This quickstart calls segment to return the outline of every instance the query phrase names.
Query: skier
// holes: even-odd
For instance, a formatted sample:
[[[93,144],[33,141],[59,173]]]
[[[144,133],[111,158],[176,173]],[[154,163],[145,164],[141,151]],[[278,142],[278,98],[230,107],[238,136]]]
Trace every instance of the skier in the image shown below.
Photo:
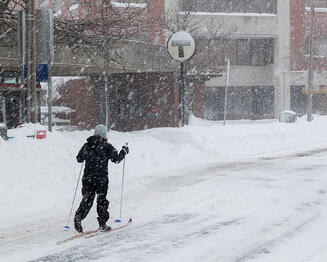
[[[84,174],[82,180],[82,199],[80,205],[75,214],[74,223],[75,228],[79,233],[83,232],[82,224],[81,222],[88,214],[92,206],[96,193],[97,195],[97,207],[99,230],[102,231],[107,231],[112,228],[106,224],[109,218],[109,211],[108,213],[109,201],[106,199],[109,181],[108,176],[108,163],[109,159],[115,163],[119,163],[124,159],[125,155],[129,153],[129,148],[124,145],[119,153],[117,151],[111,144],[107,142],[108,139],[106,126],[102,125],[97,125],[94,131],[94,135],[89,137],[87,141],[80,150],[77,156],[77,161],[81,163],[86,160],[85,165]]]

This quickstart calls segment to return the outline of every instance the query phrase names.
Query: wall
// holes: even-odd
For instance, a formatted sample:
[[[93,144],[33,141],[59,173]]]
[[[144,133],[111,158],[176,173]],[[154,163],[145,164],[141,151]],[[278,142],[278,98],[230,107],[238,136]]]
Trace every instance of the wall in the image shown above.
[[[172,73],[128,73],[124,74],[115,74],[110,76],[109,93],[108,97],[109,101],[109,117],[110,127],[115,130],[125,131],[146,129],[156,127],[174,127],[178,126],[178,84],[176,80],[177,76]],[[71,80],[58,90],[62,97],[52,104],[67,106],[77,111],[72,114],[72,124],[90,128],[94,127],[97,123],[104,123],[105,117],[105,110],[104,83],[102,78],[94,77],[81,80]],[[201,112],[197,112],[197,116],[201,116]]]
[[[91,83],[89,78],[87,78],[82,80],[78,79],[68,81],[64,86],[60,87],[59,92],[61,97],[57,100],[53,102],[53,105],[60,105],[69,107],[76,110],[71,116],[72,120],[72,125],[76,125],[81,126],[88,128],[94,128],[95,125],[99,123],[99,106],[98,95],[97,91],[92,83]]]

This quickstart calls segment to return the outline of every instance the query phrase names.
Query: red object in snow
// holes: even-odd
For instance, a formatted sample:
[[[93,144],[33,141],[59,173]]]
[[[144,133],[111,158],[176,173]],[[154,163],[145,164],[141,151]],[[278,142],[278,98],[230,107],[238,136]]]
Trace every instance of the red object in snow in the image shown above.
[[[155,104],[154,107],[153,105],[151,109],[152,113],[157,113],[158,112],[158,108]]]
[[[47,135],[47,131],[45,130],[40,130],[36,132],[36,139],[45,139]]]

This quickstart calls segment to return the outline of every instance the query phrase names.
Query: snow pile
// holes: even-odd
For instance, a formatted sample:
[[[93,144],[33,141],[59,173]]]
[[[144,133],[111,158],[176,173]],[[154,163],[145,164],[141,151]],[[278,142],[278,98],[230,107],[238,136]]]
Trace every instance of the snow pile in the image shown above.
[[[119,150],[125,142],[129,142],[130,152],[126,160],[126,172],[128,176],[126,182],[135,185],[145,183],[152,177],[178,171],[204,166],[215,166],[228,162],[236,162],[272,156],[280,156],[317,148],[327,147],[327,117],[315,116],[315,120],[310,123],[301,118],[295,123],[291,124],[280,123],[276,120],[262,121],[228,121],[225,127],[221,123],[192,119],[190,126],[182,128],[162,128],[123,133],[114,131],[109,132],[109,141]],[[31,220],[35,214],[45,213],[48,209],[55,215],[63,210],[69,210],[78,175],[82,166],[76,162],[76,155],[88,136],[92,135],[94,131],[55,131],[47,134],[47,138],[42,140],[31,138],[39,130],[47,130],[43,125],[25,125],[21,128],[8,130],[8,136],[14,138],[7,141],[0,140],[0,157],[1,161],[0,170],[1,179],[0,188],[0,204],[2,211],[0,218],[0,227],[5,227],[11,224]],[[122,170],[122,165],[109,164],[109,170],[111,186],[119,188]]]

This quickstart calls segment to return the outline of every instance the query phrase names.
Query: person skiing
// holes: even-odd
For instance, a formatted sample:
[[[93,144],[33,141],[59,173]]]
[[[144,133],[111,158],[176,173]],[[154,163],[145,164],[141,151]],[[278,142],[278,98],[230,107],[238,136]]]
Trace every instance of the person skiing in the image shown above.
[[[74,223],[75,228],[79,233],[83,233],[82,221],[88,214],[93,204],[93,202],[96,194],[97,196],[97,209],[99,229],[101,231],[107,231],[112,228],[106,224],[109,218],[109,211],[108,213],[109,201],[106,199],[107,195],[109,181],[108,176],[108,161],[110,160],[115,163],[121,162],[129,152],[129,148],[124,145],[119,153],[111,144],[107,142],[108,139],[106,126],[102,125],[97,125],[94,131],[94,135],[89,137],[80,150],[76,158],[79,163],[85,162],[85,167],[82,182],[82,195],[83,197],[79,206],[75,214]]]

